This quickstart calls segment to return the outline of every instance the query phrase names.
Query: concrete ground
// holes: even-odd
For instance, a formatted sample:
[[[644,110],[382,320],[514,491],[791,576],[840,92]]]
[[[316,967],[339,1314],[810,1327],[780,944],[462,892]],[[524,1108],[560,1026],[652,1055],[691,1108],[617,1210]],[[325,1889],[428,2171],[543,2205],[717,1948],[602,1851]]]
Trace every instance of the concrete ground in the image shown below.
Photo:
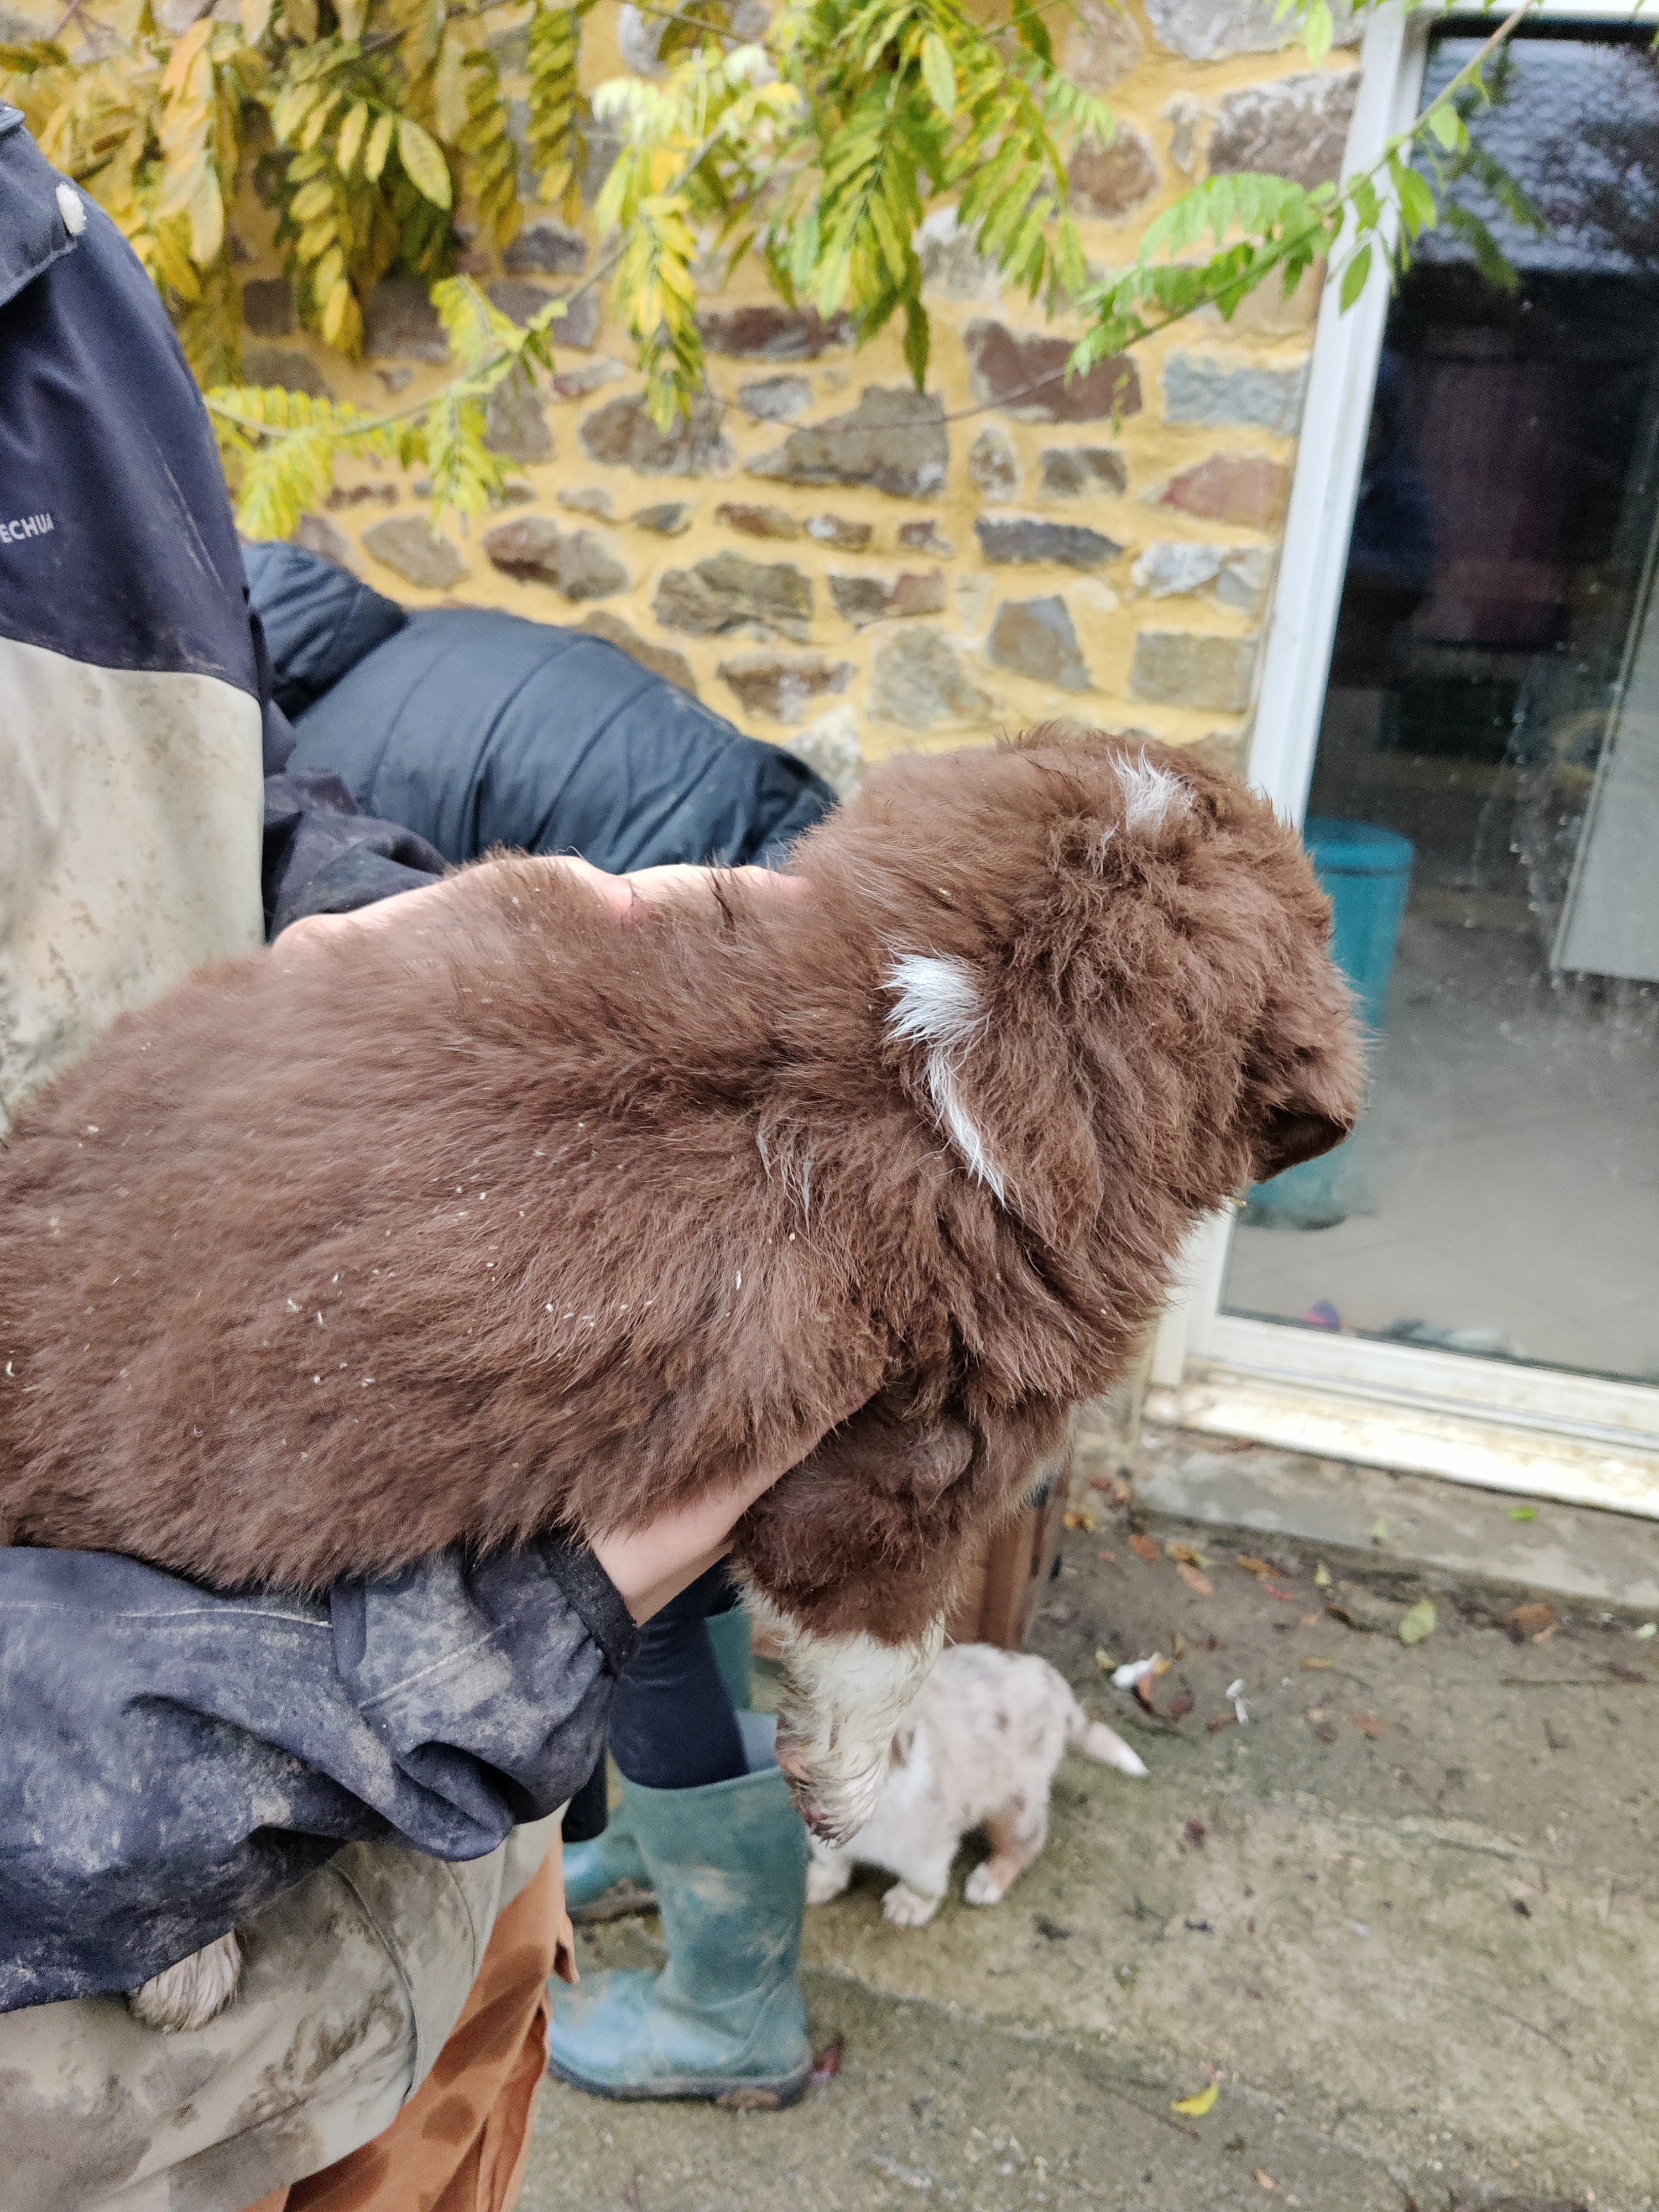
[[[1311,2212],[1644,2211],[1659,2199],[1659,1881],[1651,1850],[1659,1747],[1659,1646],[1605,1589],[1506,1623],[1516,1592],[1416,1571],[1408,1560],[1345,1549],[1328,1566],[1291,1534],[1239,1536],[1161,1516],[1135,1548],[1127,1510],[1083,1487],[1096,1527],[1075,1528],[1032,1642],[1144,1754],[1151,1778],[1138,1784],[1072,1757],[1056,1777],[1048,1850],[998,1908],[965,1908],[959,1891],[927,1929],[900,1932],[881,1920],[877,1875],[808,1917],[805,1965],[815,2047],[845,2039],[840,2074],[787,2113],[606,2104],[547,2083],[524,2202],[526,2212],[806,2212],[937,2203],[988,2212],[1042,2206],[1197,2212],[1283,2204]],[[651,1918],[582,1934],[583,1966],[659,1960]],[[1151,1715],[1111,1685],[1099,1662],[1170,1655]],[[1437,1625],[1423,1643],[1402,1644],[1398,1623],[1431,1585]],[[1220,2094],[1200,2118],[1171,2111],[1214,2076]],[[1224,1692],[1241,1677],[1249,1722],[1241,1727]],[[1165,1546],[1194,1547],[1184,1578]],[[1154,1437],[1149,1469],[1172,1448]]]

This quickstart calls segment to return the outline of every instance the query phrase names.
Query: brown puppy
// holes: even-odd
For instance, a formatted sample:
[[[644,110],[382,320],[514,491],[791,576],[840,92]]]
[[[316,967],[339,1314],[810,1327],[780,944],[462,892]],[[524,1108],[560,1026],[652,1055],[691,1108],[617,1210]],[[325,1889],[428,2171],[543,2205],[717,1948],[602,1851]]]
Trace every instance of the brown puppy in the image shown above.
[[[750,1468],[793,1467],[739,1525],[735,1557],[790,1650],[785,1755],[814,1826],[842,1840],[871,1814],[896,1722],[935,1651],[955,1577],[975,1537],[1008,1515],[1073,1404],[1107,1388],[1162,1299],[1184,1232],[1240,1186],[1338,1142],[1357,1114],[1361,1058],[1346,993],[1327,954],[1328,909],[1296,837],[1257,796],[1175,751],[1040,730],[1013,748],[896,762],[797,849],[800,898],[726,897],[645,915],[621,939],[589,892],[524,860],[482,865],[463,878],[450,915],[413,946],[395,930],[222,965],[128,1018],[21,1117],[0,1174],[0,1541],[118,1550],[216,1584],[314,1588],[460,1541],[497,1547],[559,1524],[586,1536],[635,1528]]]

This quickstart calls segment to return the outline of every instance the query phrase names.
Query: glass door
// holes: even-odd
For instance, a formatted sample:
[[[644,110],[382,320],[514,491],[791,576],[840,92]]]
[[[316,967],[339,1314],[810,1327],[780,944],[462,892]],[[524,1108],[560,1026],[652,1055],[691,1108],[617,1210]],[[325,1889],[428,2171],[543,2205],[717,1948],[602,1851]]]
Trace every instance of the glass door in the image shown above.
[[[1659,65],[1649,34],[1576,24],[1545,26],[1517,41],[1472,131],[1537,211],[1538,230],[1473,182],[1458,191],[1509,265],[1506,283],[1470,226],[1431,233],[1388,310],[1308,797],[1304,835],[1336,908],[1337,946],[1375,1033],[1370,1100],[1359,1133],[1340,1152],[1254,1190],[1211,1267],[1212,1312],[1191,1340],[1214,1358],[1253,1344],[1256,1358],[1388,1387],[1392,1352],[1419,1389],[1546,1407],[1553,1376],[1593,1427],[1598,1377],[1608,1425],[1659,1449]],[[1448,19],[1428,46],[1425,97],[1463,64],[1485,35]]]

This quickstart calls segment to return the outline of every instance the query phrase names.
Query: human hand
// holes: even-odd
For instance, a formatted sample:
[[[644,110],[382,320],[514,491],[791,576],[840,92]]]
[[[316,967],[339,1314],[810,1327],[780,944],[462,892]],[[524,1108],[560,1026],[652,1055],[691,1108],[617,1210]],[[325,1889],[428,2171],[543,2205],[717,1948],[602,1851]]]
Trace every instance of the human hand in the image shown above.
[[[664,864],[617,876],[574,856],[539,856],[534,864],[583,884],[602,900],[616,919],[624,921],[647,908],[693,896],[704,890],[714,892],[722,882],[738,882],[771,896],[793,896],[801,889],[800,879],[754,866],[720,870],[688,864]],[[414,929],[428,927],[455,898],[460,877],[448,877],[417,890],[402,894],[342,915],[306,916],[287,927],[280,939],[284,952],[309,948],[362,931],[384,928]]]

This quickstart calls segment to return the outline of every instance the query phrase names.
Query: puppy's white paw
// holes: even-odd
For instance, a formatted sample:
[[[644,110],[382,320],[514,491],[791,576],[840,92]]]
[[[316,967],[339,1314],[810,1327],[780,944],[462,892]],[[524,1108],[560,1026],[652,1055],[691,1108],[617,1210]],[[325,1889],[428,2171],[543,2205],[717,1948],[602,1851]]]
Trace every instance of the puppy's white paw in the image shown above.
[[[820,1856],[815,1849],[809,1862],[806,1882],[806,1901],[809,1905],[823,1905],[842,1894],[849,1885],[852,1871],[851,1863],[838,1856]]]
[[[750,1615],[778,1635],[785,1677],[776,1753],[809,1830],[831,1845],[844,1845],[868,1823],[887,1773],[894,1733],[943,1646],[943,1624],[936,1623],[914,1643],[896,1646],[881,1644],[867,1634],[822,1634],[807,1629],[750,1592]]]
[[[172,1966],[128,1993],[126,2002],[131,2014],[144,2025],[167,2032],[186,2032],[205,2027],[232,2002],[236,1993],[243,1957],[234,1929]]]
[[[902,1880],[888,1890],[883,1899],[883,1916],[895,1925],[905,1928],[919,1928],[927,1924],[935,1914],[943,1900],[941,1895],[924,1896]]]
[[[968,1904],[977,1906],[988,1906],[1000,1903],[1006,1893],[1007,1883],[994,1872],[992,1862],[987,1861],[975,1867],[968,1876],[963,1891],[964,1899]]]

